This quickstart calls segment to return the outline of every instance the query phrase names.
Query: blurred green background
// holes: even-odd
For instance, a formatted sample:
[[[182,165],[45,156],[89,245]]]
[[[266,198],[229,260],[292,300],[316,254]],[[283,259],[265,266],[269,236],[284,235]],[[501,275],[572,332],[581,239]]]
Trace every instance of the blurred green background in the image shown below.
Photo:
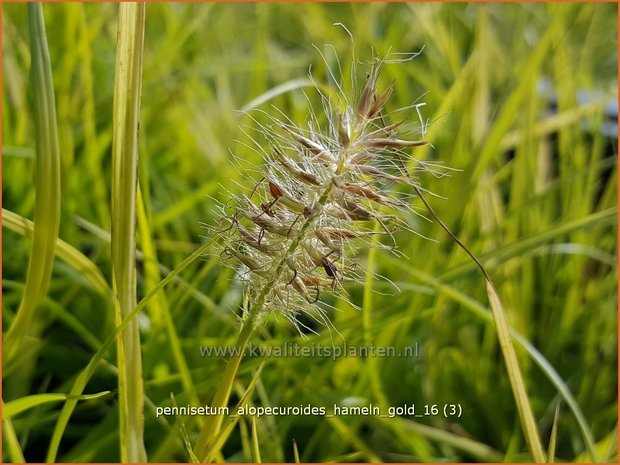
[[[442,180],[421,174],[419,182],[442,198],[430,198],[438,214],[488,267],[513,326],[549,363],[544,369],[522,347],[517,349],[544,445],[548,444],[556,404],[560,401],[556,454],[559,461],[591,461],[583,437],[590,434],[598,460],[617,461],[617,119],[617,60],[617,4],[347,4],[158,4],[147,6],[139,175],[147,213],[137,238],[156,269],[139,257],[139,298],[202,243],[218,219],[217,204],[247,186],[231,162],[232,155],[261,165],[242,129],[257,124],[239,110],[263,95],[257,107],[275,115],[272,104],[301,126],[308,120],[308,69],[317,82],[332,84],[326,64],[337,70],[334,49],[347,77],[352,57],[351,40],[337,22],[352,32],[361,80],[373,55],[424,50],[413,62],[384,66],[378,89],[396,81],[389,111],[423,100],[432,145],[413,154],[458,169]],[[349,289],[361,312],[338,300],[331,321],[350,345],[420,346],[419,358],[267,358],[251,403],[258,405],[344,405],[461,404],[461,418],[261,417],[255,425],[263,461],[293,461],[293,439],[303,461],[520,461],[529,460],[495,333],[488,316],[484,282],[473,264],[436,223],[420,222],[418,231],[436,242],[403,232],[396,237],[408,261],[377,251],[374,270],[395,282],[401,290],[397,295],[386,281],[375,281],[373,299],[364,301],[362,285]],[[44,5],[56,97],[62,164],[61,239],[90,258],[110,284],[110,195],[112,98],[118,5],[60,3]],[[231,344],[235,337],[241,290],[214,250],[194,264],[140,315],[146,397],[146,446],[150,461],[188,461],[178,419],[154,416],[155,406],[171,405],[171,391],[180,406],[191,402],[171,353],[168,324],[174,324],[191,376],[192,389],[204,403],[210,400],[225,362],[222,358],[201,358],[199,347]],[[57,258],[48,295],[38,308],[28,350],[20,356],[18,367],[3,376],[4,403],[37,393],[66,392],[115,325],[111,297],[95,289],[84,273]],[[26,6],[3,3],[2,207],[31,220],[34,212],[34,134],[28,76],[30,64]],[[114,395],[79,403],[63,435],[58,461],[118,461],[118,412]],[[7,329],[22,298],[31,239],[3,228],[3,329]],[[43,461],[62,403],[51,403],[30,409],[10,419],[27,461]],[[249,417],[234,430],[221,452],[228,461],[252,461]],[[286,320],[274,318],[253,342],[272,345],[303,341]],[[116,355],[110,351],[87,386],[86,393],[116,389]],[[552,369],[575,398],[585,418],[581,429],[550,379]],[[261,360],[248,357],[241,366],[238,389],[246,387]],[[340,336],[323,328],[304,343],[341,344]],[[194,418],[181,418],[193,443],[198,428]],[[170,308],[172,323],[162,316],[162,304]],[[414,110],[398,114],[418,122]],[[269,94],[285,83],[291,90]]]

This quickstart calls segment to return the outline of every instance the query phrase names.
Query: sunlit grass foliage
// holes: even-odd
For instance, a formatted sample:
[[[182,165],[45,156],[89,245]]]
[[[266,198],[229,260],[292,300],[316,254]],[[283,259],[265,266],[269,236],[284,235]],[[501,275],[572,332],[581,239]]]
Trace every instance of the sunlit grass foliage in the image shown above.
[[[225,357],[201,357],[201,349],[234,344],[238,334],[244,286],[230,262],[224,263],[212,232],[222,225],[222,206],[247,191],[249,182],[239,165],[260,172],[266,159],[251,139],[276,116],[308,130],[309,114],[323,115],[317,84],[327,99],[340,81],[352,92],[351,65],[355,63],[360,94],[373,57],[423,52],[411,61],[382,67],[377,92],[395,85],[385,109],[386,121],[424,121],[429,144],[407,153],[428,163],[441,163],[449,177],[414,172],[435,212],[486,266],[505,310],[543,446],[552,442],[555,461],[617,461],[617,132],[613,102],[617,99],[617,4],[533,4],[347,3],[147,4],[138,152],[138,187],[135,204],[138,309],[125,309],[138,325],[144,392],[144,443],[148,461],[190,461],[204,419],[156,415],[156,407],[210,404],[224,372]],[[118,375],[117,337],[133,323],[115,328],[111,241],[118,245],[111,213],[122,215],[122,199],[113,199],[113,103],[119,7],[113,4],[43,4],[57,121],[55,130],[49,113],[44,122],[58,134],[60,197],[45,194],[56,178],[54,166],[41,163],[41,89],[28,75],[38,62],[31,46],[27,5],[4,3],[3,8],[3,105],[2,109],[3,201],[3,335],[16,323],[22,342],[3,368],[3,461],[120,461]],[[345,284],[348,300],[322,295],[332,307],[327,327],[306,318],[299,321],[313,329],[302,336],[288,320],[273,313],[254,331],[253,344],[274,347],[285,344],[369,346],[418,347],[417,357],[244,357],[232,385],[230,405],[277,406],[381,406],[461,404],[462,417],[332,417],[274,416],[225,418],[210,457],[218,461],[388,461],[532,461],[523,435],[491,315],[484,282],[474,263],[439,225],[403,208],[397,214],[409,226],[393,233],[400,256],[379,247],[359,249],[359,279]],[[41,250],[53,251],[51,282],[32,291],[29,263],[46,267]],[[59,199],[60,221],[57,234],[52,208]],[[412,195],[410,207],[425,215],[423,205]],[[24,300],[33,310],[18,318]]]

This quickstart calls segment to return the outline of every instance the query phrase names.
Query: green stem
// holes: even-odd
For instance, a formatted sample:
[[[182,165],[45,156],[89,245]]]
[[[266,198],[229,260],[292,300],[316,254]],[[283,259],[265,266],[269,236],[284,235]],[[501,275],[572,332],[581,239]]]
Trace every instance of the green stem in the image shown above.
[[[219,408],[227,406],[235,378],[244,355],[245,349],[255,329],[256,317],[259,312],[259,308],[255,305],[250,311],[247,317],[243,322],[242,327],[237,339],[232,355],[227,364],[222,379],[214,396],[211,407],[215,408]],[[207,419],[197,441],[195,449],[196,456],[200,457],[202,462],[207,461],[210,457],[204,456],[216,438],[223,423],[224,415],[215,415]]]
[[[211,406],[214,408],[227,407],[233,383],[244,354],[245,349],[254,330],[257,317],[263,309],[266,299],[283,272],[287,262],[287,257],[293,254],[303,239],[307,230],[315,219],[311,216],[306,219],[297,235],[281,258],[277,265],[272,278],[266,283],[257,295],[255,303],[251,305],[250,310],[242,325],[241,331],[238,336],[232,356],[229,360],[222,379],[214,396]],[[208,453],[211,449],[210,445],[215,442],[224,419],[224,415],[215,415],[208,418],[203,427],[196,444],[195,453],[203,462],[211,459]],[[317,202],[321,205],[325,204],[333,187],[331,182],[325,189]]]

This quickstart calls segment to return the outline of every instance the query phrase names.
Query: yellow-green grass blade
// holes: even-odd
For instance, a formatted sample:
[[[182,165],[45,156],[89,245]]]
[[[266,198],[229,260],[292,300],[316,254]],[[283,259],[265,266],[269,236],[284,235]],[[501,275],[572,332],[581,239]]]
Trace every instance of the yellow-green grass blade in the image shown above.
[[[87,257],[75,248],[61,239],[57,238],[54,251],[56,256],[82,275],[98,293],[107,298],[111,295],[111,291],[99,268]],[[2,209],[2,225],[12,231],[27,237],[33,237],[35,226],[33,222],[9,210]]]
[[[112,391],[103,391],[95,394],[79,395],[73,395],[61,393],[52,393],[36,394],[20,398],[9,402],[5,404],[2,413],[4,419],[8,419],[21,413],[28,410],[47,403],[63,401],[68,399],[77,400],[90,400],[100,398],[109,394]]]
[[[382,461],[357,433],[355,430],[339,417],[335,416],[326,417],[328,424],[336,431],[343,441],[347,442],[354,448],[362,454],[363,454],[364,460],[373,463],[381,463]]]
[[[559,420],[560,408],[560,402],[558,401],[556,405],[550,438],[548,447],[547,458],[549,463],[555,462],[555,457],[557,438],[557,433]]]
[[[89,463],[94,461],[102,451],[109,451],[115,449],[118,442],[117,414],[109,409],[104,424],[93,425],[86,433],[79,442],[72,447],[63,458],[64,463]],[[117,375],[117,368],[104,359],[100,366],[110,374]],[[156,415],[156,407],[150,399],[146,395],[145,400],[147,410],[151,412],[154,418]],[[164,419],[160,417],[162,429],[173,434],[173,430],[169,427]]]
[[[136,305],[137,289],[135,258],[136,246],[135,240],[137,172],[138,168],[138,141],[145,24],[145,3],[132,3],[119,4],[119,19],[113,108],[112,175],[111,232],[112,265],[115,317],[117,324],[130,313]],[[117,342],[117,349],[119,376],[119,408],[121,461],[126,462],[146,462],[143,434],[144,426],[144,400],[140,338],[137,320],[132,320]]]
[[[168,336],[173,357],[179,371],[184,389],[188,396],[190,403],[198,406],[200,402],[189,369],[187,362],[182,350],[181,344],[170,309],[166,294],[163,290],[153,301],[151,305],[153,309],[152,314],[159,318]],[[157,252],[152,237],[152,232],[144,203],[144,199],[139,188],[138,193],[138,201],[137,216],[140,233],[144,266],[145,292],[151,291],[161,279],[159,273]]]
[[[244,458],[248,457],[251,458],[252,456],[252,447],[248,432],[247,419],[242,419],[244,420],[238,421],[239,427],[239,434],[241,446],[242,453]]]
[[[236,349],[229,359],[213,398],[211,406],[215,408],[225,407],[227,405],[238,370],[244,355],[245,349],[254,331],[255,327],[254,316],[250,315],[243,323],[235,344]],[[221,429],[224,418],[223,414],[209,416],[206,420],[196,442],[195,449],[200,459],[206,458],[206,452],[216,440]],[[244,308],[249,308],[246,294],[246,300],[244,303]]]
[[[555,17],[546,30],[527,60],[522,64],[521,68],[516,70],[521,77],[515,90],[510,94],[502,108],[489,132],[481,151],[476,158],[477,161],[471,177],[471,179],[479,179],[484,169],[488,166],[513,122],[515,117],[527,96],[528,89],[537,75],[536,70],[538,70],[546,58],[548,49],[552,44],[554,33],[560,22],[559,18]]]
[[[80,373],[74,383],[70,391],[70,395],[81,395],[88,382],[106,353],[116,341],[117,338],[121,333],[162,289],[173,281],[186,268],[204,255],[211,246],[214,239],[211,239],[184,260],[169,274],[128,313],[117,326],[114,332],[103,343],[100,348],[93,356],[87,365]],[[72,413],[78,401],[68,399],[62,409],[54,429],[46,458],[46,462],[51,463],[55,462],[58,452],[60,442]]]
[[[483,462],[501,462],[504,456],[498,451],[487,445],[465,437],[437,428],[420,423],[406,418],[399,417],[397,418],[381,418],[380,420],[387,424],[398,420],[401,425],[409,434],[414,433],[416,434],[463,451],[477,460]]]
[[[614,95],[608,94],[582,106],[565,111],[546,118],[538,122],[534,128],[531,136],[539,137],[552,134],[573,124],[577,123],[587,116],[595,116],[600,113],[609,102],[614,99]],[[506,134],[499,145],[502,152],[517,148],[525,139],[527,134],[525,130],[521,129],[516,129]]]
[[[218,186],[211,183],[206,183],[206,184],[190,194],[184,196],[168,207],[164,210],[153,215],[152,227],[154,230],[158,230],[162,227],[173,222],[199,204],[203,203],[205,198],[217,191]]]
[[[438,216],[426,199],[422,191],[418,186],[414,185],[416,193],[430,214],[448,234],[469,256],[473,260],[485,279],[487,295],[489,299],[495,328],[509,378],[511,387],[525,438],[532,457],[537,462],[545,462],[545,457],[537,426],[526,389],[525,384],[512,342],[510,331],[500,299],[485,268],[478,259]]]
[[[191,445],[191,441],[188,434],[185,426],[185,422],[180,418],[179,425],[179,432],[181,436],[189,457],[192,463],[201,463],[196,456]],[[178,406],[176,399],[173,393],[170,393],[171,402],[174,407]]]
[[[557,226],[547,230],[524,238],[495,250],[488,254],[481,254],[479,258],[486,263],[488,262],[492,265],[502,263],[511,258],[518,257],[542,246],[557,238],[573,232],[588,228],[608,226],[616,223],[618,212],[617,207],[613,207],[601,211],[595,212],[583,217]],[[472,261],[458,266],[439,275],[439,279],[443,281],[453,280],[475,269],[476,265]]]
[[[187,432],[184,421],[181,421],[179,429],[185,446],[189,456],[192,463],[200,463],[200,462],[193,451],[191,444],[191,441]]]
[[[38,304],[47,292],[53,267],[55,244],[57,239],[60,221],[60,159],[53,82],[42,8],[41,3],[30,3],[28,7],[31,59],[31,83],[36,144],[35,185],[36,194],[34,220],[33,245],[28,267],[25,290],[21,303],[4,339],[3,354],[3,363],[10,363],[20,351],[23,341],[29,330]]]
[[[223,427],[218,436],[213,442],[213,446],[208,449],[205,454],[206,460],[204,461],[209,462],[214,457],[221,453],[221,449],[227,441],[235,426],[240,420],[241,416],[235,416]],[[242,406],[247,404],[260,378],[260,375],[264,366],[265,362],[261,362],[258,368],[254,374],[248,386],[242,394],[238,403],[234,410],[237,411]]]
[[[47,296],[42,303],[50,312],[53,316],[63,323],[66,327],[71,329],[85,344],[95,351],[100,348],[101,342],[85,324],[77,317],[62,305]],[[6,290],[17,290],[21,293],[23,293],[25,286],[21,283],[6,279],[3,279],[2,283]],[[8,377],[12,371],[20,367],[16,364],[3,366],[3,374]]]
[[[294,462],[297,463],[301,463],[300,458],[297,442],[293,439],[293,448]]]
[[[523,429],[524,434],[529,448],[534,460],[539,463],[546,461],[541,442],[537,426],[529,400],[522,375],[515,352],[510,333],[510,328],[506,320],[505,312],[495,289],[490,279],[485,276],[486,286],[495,325],[500,346],[505,360],[505,364],[509,377]]]
[[[253,461],[256,463],[262,463],[261,459],[259,442],[256,421],[256,417],[252,415],[252,449]]]
[[[26,462],[18,439],[12,424],[10,418],[3,418],[3,445],[8,451],[8,455],[12,463],[24,463]],[[3,410],[4,412],[5,405],[3,401]]]
[[[511,328],[510,333],[515,342],[525,350],[530,357],[557,390],[569,407],[575,418],[582,434],[583,439],[592,461],[598,462],[598,454],[594,445],[593,435],[586,419],[570,389],[551,364],[523,335]],[[441,281],[441,280],[391,257],[385,257],[392,265],[429,284],[445,295],[459,303],[467,310],[488,323],[493,323],[492,314],[486,307],[475,300]]]
[[[370,248],[367,253],[366,266],[366,271],[364,280],[363,297],[362,320],[364,335],[364,345],[369,346],[383,343],[370,338],[373,330],[373,319],[374,307],[373,303],[374,285],[376,281],[375,269],[377,264],[377,248]],[[376,396],[378,403],[383,410],[387,409],[390,405],[388,398],[386,396],[382,381],[380,372],[381,368],[381,362],[379,358],[375,357],[368,357],[366,361],[368,368],[367,372],[369,377],[373,395]],[[416,441],[412,443],[415,454],[425,460],[432,460],[427,445],[422,441],[420,442]],[[397,435],[402,438],[406,438],[410,434],[402,428],[400,423],[396,422],[391,425]],[[373,231],[379,231],[380,225],[376,222],[373,226]]]
[[[615,427],[609,434],[595,444],[594,447],[599,460],[595,460],[595,462],[610,463],[618,463],[618,431]],[[591,453],[587,451],[575,457],[574,462],[577,463],[591,462]]]
[[[212,312],[211,315],[217,318],[222,318],[217,304],[208,296],[187,281],[180,277],[176,277],[175,282],[190,296],[196,299],[199,303]],[[111,240],[110,233],[94,224],[78,216],[75,221],[81,226],[98,238],[106,242],[110,242]],[[167,267],[160,263],[158,263],[159,272],[163,274],[168,274],[172,271]],[[136,253],[136,259],[144,261],[145,258],[143,251],[137,248]],[[210,266],[214,266],[216,262],[212,260]],[[209,268],[209,265],[204,268]]]
[[[370,340],[370,332],[372,327],[373,311],[373,305],[372,301],[373,293],[373,284],[375,280],[374,270],[376,265],[377,257],[377,252],[376,248],[369,248],[367,255],[367,260],[364,286],[362,320],[364,332],[364,344],[368,346],[375,341]],[[389,404],[384,392],[379,371],[379,360],[375,357],[369,357],[367,360],[369,375],[373,393],[377,396],[380,404],[385,408]],[[378,222],[373,225],[373,231],[378,231],[379,227]]]
[[[316,88],[316,83],[310,79],[306,78],[301,78],[299,79],[295,79],[281,84],[270,89],[266,92],[253,99],[253,100],[244,105],[240,110],[242,112],[246,112],[256,108],[275,98],[277,96],[298,89],[309,87]],[[335,98],[335,96],[332,89],[326,86],[322,86],[321,90],[331,93],[330,97]]]

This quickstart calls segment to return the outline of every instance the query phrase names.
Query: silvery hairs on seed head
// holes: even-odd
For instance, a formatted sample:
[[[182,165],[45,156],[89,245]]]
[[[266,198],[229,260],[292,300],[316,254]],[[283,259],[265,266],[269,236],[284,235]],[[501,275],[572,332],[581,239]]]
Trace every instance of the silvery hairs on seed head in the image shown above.
[[[421,108],[426,104],[415,102],[406,107],[390,111],[386,107],[396,83],[378,89],[379,72],[387,64],[411,62],[419,53],[403,54],[388,53],[384,58],[373,57],[369,63],[358,63],[353,53],[349,81],[353,91],[346,93],[340,83],[345,81],[336,53],[335,66],[330,67],[325,56],[315,47],[325,62],[332,86],[320,85],[309,73],[309,79],[321,102],[321,113],[316,111],[308,94],[304,92],[309,108],[307,121],[303,124],[295,123],[283,112],[275,108],[268,110],[243,110],[257,125],[256,136],[251,134],[252,148],[264,158],[264,165],[247,167],[248,163],[234,156],[241,179],[242,194],[230,194],[227,203],[220,205],[221,223],[215,231],[226,239],[220,256],[236,270],[236,279],[243,283],[249,305],[259,306],[260,315],[279,314],[290,320],[301,333],[314,330],[303,323],[300,314],[306,315],[306,320],[330,326],[328,295],[348,299],[346,289],[349,285],[362,283],[366,272],[355,259],[359,252],[374,247],[398,253],[394,233],[405,230],[415,233],[414,215],[426,219],[413,207],[414,185],[421,187],[413,176],[423,171],[438,177],[446,176],[446,170],[436,163],[425,162],[412,157],[410,151],[428,143],[424,138],[429,123],[422,118]],[[358,64],[368,69],[364,79],[357,78]],[[254,116],[256,111],[267,117],[268,124],[259,123]],[[412,113],[416,116],[413,124],[405,118]]]

